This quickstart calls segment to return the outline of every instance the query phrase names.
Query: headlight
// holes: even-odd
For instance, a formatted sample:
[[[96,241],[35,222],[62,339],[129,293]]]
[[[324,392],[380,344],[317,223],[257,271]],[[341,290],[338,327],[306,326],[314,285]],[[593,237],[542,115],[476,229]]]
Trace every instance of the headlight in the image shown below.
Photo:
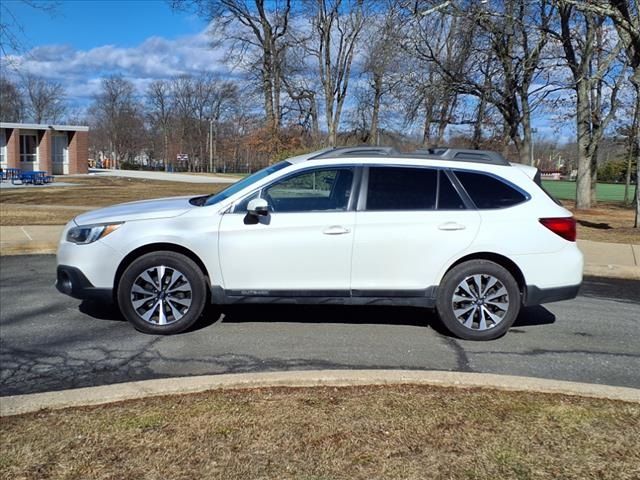
[[[77,244],[90,244],[108,235],[119,228],[122,224],[122,222],[118,223],[102,224],[94,225],[73,227],[67,232],[66,241]]]

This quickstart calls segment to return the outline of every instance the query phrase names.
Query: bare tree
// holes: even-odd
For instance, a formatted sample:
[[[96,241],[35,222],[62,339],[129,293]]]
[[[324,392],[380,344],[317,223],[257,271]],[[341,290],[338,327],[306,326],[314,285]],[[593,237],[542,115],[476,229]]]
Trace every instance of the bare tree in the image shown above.
[[[143,124],[139,106],[136,100],[134,86],[130,81],[120,76],[111,76],[102,79],[101,92],[95,96],[91,111],[95,128],[104,132],[104,138],[107,144],[102,147],[109,152],[115,163],[116,168],[120,168],[122,160],[132,160],[139,152],[142,144]]]
[[[558,0],[564,3],[566,10],[573,6],[583,12],[611,19],[616,29],[632,72],[629,79],[634,88],[636,99],[631,134],[631,156],[635,156],[638,176],[638,185],[636,189],[636,211],[634,227],[640,228],[640,179],[640,5],[638,0]]]
[[[431,2],[419,2],[415,14],[418,18],[415,50],[418,55],[438,67],[438,73],[450,87],[460,94],[473,96],[478,98],[480,119],[487,103],[493,105],[501,114],[504,120],[506,134],[516,146],[522,163],[531,163],[531,116],[536,104],[546,93],[546,81],[542,76],[542,56],[548,41],[547,29],[552,19],[554,8],[550,0],[531,2],[527,0],[506,0],[477,3],[473,2],[445,2],[433,7]],[[434,26],[436,32],[444,28],[446,32],[455,29],[457,33],[453,39],[445,35],[455,51],[454,55],[442,55],[443,45],[434,41]]]
[[[165,80],[156,80],[149,85],[146,96],[147,103],[146,103],[148,114],[150,118],[152,128],[159,129],[162,135],[162,159],[165,171],[169,170],[169,142],[170,126],[173,114],[171,92],[171,86],[169,82]]]
[[[41,77],[29,74],[24,76],[23,82],[26,101],[26,108],[28,117],[36,124],[41,124],[46,122],[55,123],[59,121],[64,115],[67,109],[66,102],[66,93],[64,88],[61,83],[47,80]]]
[[[597,156],[598,146],[602,139],[608,125],[615,116],[617,105],[617,97],[624,68],[612,69],[622,46],[619,42],[606,52],[603,38],[604,18],[589,12],[579,12],[571,4],[559,3],[559,31],[554,32],[554,36],[561,42],[565,61],[572,75],[572,87],[576,95],[576,119],[578,150],[576,206],[579,210],[589,208],[595,203],[595,185],[597,178]],[[603,114],[604,100],[602,93],[606,76],[609,77],[608,111]]]
[[[398,5],[396,1],[384,4],[384,10],[378,14],[377,25],[369,31],[365,43],[365,60],[363,71],[368,77],[371,94],[371,112],[368,139],[371,144],[379,144],[379,136],[380,112],[384,96],[391,92],[400,81],[397,70],[398,58],[401,53],[402,35],[402,28],[399,22]]]
[[[264,99],[264,110],[269,129],[276,137],[281,121],[281,110],[280,103],[282,87],[281,65],[286,45],[284,38],[288,31],[291,9],[291,0],[171,0],[173,8],[193,8],[208,20],[214,20],[216,26],[226,39],[234,43],[234,54],[243,55],[247,50],[254,49],[259,50],[261,87]]]
[[[365,19],[364,0],[309,0],[312,33],[307,42],[307,51],[317,59],[319,80],[322,86],[329,145],[335,146],[342,113],[347,95],[349,82],[351,78],[351,69],[359,37],[362,31]]]
[[[14,83],[4,76],[0,76],[0,120],[8,122],[20,122],[23,120],[24,110],[24,103],[22,95],[19,89]]]

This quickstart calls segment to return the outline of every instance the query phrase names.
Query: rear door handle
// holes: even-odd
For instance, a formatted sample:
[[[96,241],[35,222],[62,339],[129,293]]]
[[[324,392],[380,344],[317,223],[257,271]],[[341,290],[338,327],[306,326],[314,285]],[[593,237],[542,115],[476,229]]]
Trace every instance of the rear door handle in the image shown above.
[[[350,229],[337,225],[333,225],[323,230],[323,234],[328,235],[340,235],[350,233]]]
[[[448,222],[438,226],[439,229],[445,231],[449,231],[462,230],[466,228],[466,226],[455,222]]]

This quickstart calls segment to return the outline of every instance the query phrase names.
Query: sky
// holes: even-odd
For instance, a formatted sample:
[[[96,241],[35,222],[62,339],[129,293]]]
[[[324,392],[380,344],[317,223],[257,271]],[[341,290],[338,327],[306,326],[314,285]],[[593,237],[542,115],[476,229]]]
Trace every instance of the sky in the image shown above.
[[[206,21],[189,12],[173,11],[165,0],[58,0],[58,8],[52,13],[32,8],[18,0],[0,0],[3,8],[9,8],[23,29],[20,37],[24,51],[4,58],[2,62],[3,74],[16,75],[15,71],[34,74],[63,83],[73,107],[82,108],[99,90],[101,77],[112,74],[121,74],[133,81],[140,93],[153,80],[183,74],[211,71],[226,75],[231,73],[222,61],[224,51],[211,49]]]

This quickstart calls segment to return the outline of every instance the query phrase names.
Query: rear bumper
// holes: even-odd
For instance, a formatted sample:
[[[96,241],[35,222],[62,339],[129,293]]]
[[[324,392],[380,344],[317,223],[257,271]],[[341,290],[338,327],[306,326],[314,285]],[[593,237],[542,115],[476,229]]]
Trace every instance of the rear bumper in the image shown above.
[[[55,285],[58,291],[74,298],[85,300],[91,299],[109,303],[113,302],[113,293],[112,289],[98,288],[94,287],[80,269],[71,266],[59,265],[57,268],[57,277]]]
[[[526,306],[532,306],[559,301],[572,299],[576,297],[580,288],[581,284],[576,285],[548,288],[539,288],[533,285],[528,285],[526,288],[526,295],[523,304]]]

